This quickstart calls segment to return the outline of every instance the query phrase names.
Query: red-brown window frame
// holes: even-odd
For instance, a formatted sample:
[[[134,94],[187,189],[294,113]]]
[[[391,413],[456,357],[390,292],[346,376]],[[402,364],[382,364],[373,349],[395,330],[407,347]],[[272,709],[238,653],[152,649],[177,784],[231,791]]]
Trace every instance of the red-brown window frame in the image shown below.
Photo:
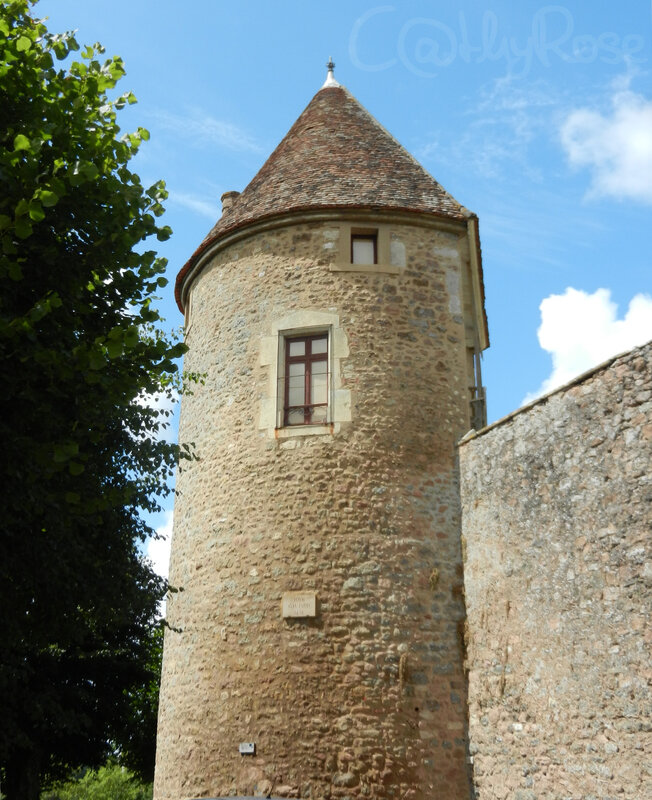
[[[377,247],[378,249],[377,233],[351,233],[351,263],[354,264],[353,252],[354,248],[354,241],[359,241],[361,240],[373,242],[373,264],[378,264]]]
[[[318,408],[328,407],[328,400],[324,403],[311,403],[311,386],[312,364],[316,362],[326,362],[326,374],[327,384],[330,385],[328,364],[329,352],[329,337],[327,332],[321,332],[315,334],[285,337],[284,341],[285,353],[285,378],[283,422],[284,426],[293,427],[302,425],[327,424],[323,422],[313,422],[313,409]],[[291,363],[305,363],[304,380],[304,404],[296,406],[289,406],[289,367]],[[290,343],[301,341],[305,343],[305,355],[290,357]],[[317,340],[326,340],[326,353],[312,354],[312,342]],[[290,412],[298,409],[304,409],[303,423],[289,423]]]

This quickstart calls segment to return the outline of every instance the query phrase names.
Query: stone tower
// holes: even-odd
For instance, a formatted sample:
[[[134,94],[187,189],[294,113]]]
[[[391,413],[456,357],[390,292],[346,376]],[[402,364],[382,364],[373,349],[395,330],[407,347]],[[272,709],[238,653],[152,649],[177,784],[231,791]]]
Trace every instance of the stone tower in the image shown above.
[[[329,73],[327,80],[244,192],[223,195],[223,215],[178,275],[176,296],[186,318],[186,369],[205,374],[205,382],[182,400],[180,439],[194,444],[198,460],[183,466],[178,477],[170,581],[179,591],[169,599],[160,706],[155,799],[161,800],[255,794],[300,798],[432,798],[468,800],[471,793],[467,754],[459,495],[454,443],[482,417],[482,389],[476,368],[487,343],[477,218],[455,201],[342,86]]]

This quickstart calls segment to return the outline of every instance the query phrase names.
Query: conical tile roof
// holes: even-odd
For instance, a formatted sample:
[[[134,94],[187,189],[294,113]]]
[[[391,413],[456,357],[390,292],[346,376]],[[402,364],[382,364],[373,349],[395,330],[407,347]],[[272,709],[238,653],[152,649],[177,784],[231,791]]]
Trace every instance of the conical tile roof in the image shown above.
[[[363,107],[345,88],[321,88],[257,174],[211,231],[212,236],[263,216],[297,210],[330,207],[351,207],[405,209],[435,213],[463,219],[462,207]]]
[[[465,220],[470,215],[366,110],[344,87],[327,83],[317,93],[257,174],[218,221],[177,277],[177,301],[185,277],[201,254],[224,235],[255,221],[297,211],[349,208],[377,210],[387,209],[421,212],[458,220]]]

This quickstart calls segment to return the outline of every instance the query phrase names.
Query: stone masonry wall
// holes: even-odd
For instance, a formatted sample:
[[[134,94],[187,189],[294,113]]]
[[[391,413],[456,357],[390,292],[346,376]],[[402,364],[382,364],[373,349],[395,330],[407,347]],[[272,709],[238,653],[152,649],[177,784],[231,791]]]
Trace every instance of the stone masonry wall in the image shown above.
[[[639,800],[652,796],[650,613],[652,502],[652,343],[618,358],[460,445],[468,640],[470,735],[478,800]]]
[[[166,631],[160,710],[155,797],[159,800],[251,794],[309,798],[433,798],[467,800],[470,792],[467,766],[459,496],[454,444],[469,427],[467,362],[462,271],[468,259],[465,234],[416,225],[393,225],[392,236],[405,245],[406,265],[396,274],[331,271],[340,229],[335,222],[301,223],[257,234],[218,253],[192,285],[186,369],[207,373],[205,384],[183,399],[180,439],[195,444],[198,460],[180,469],[169,580],[180,589],[168,602],[168,619],[179,631]],[[298,310],[337,313],[349,345],[341,366],[344,386],[351,391],[351,422],[323,435],[275,439],[258,427],[261,401],[268,389],[268,367],[261,365],[260,348],[274,321]],[[316,590],[319,609],[315,618],[281,619],[280,604],[283,591]],[[256,756],[239,755],[240,742],[256,742]]]

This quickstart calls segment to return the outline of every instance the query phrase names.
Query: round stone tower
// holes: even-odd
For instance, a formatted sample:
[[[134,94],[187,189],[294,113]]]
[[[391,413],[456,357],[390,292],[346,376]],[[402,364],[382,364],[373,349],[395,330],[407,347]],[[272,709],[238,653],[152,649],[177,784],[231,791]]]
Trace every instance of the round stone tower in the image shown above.
[[[459,205],[329,73],[328,79],[244,192],[225,194],[223,215],[177,277],[177,298],[186,318],[186,369],[206,376],[182,402],[180,440],[194,445],[197,460],[181,465],[179,476],[169,581],[179,590],[169,598],[160,705],[155,799],[159,800],[244,795],[314,798],[434,798],[468,800],[471,792],[467,754],[460,518],[455,443],[482,415],[482,389],[477,372],[480,351],[488,346],[476,217]]]

